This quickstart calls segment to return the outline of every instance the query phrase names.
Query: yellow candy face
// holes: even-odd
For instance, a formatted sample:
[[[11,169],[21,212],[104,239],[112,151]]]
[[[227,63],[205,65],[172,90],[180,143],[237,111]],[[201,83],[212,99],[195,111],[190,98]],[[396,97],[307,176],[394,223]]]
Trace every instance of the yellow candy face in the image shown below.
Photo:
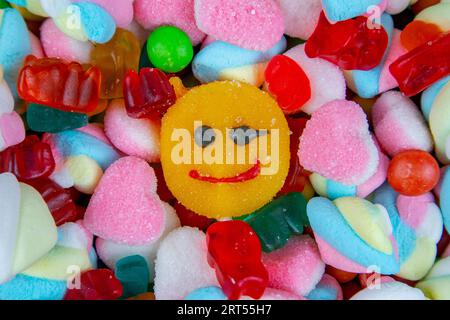
[[[161,159],[165,180],[173,195],[187,208],[199,214],[213,218],[233,217],[251,213],[269,202],[282,187],[289,169],[290,152],[289,147],[289,130],[286,119],[276,102],[266,93],[253,86],[237,82],[225,81],[212,83],[193,88],[181,98],[168,111],[162,121],[161,136]]]

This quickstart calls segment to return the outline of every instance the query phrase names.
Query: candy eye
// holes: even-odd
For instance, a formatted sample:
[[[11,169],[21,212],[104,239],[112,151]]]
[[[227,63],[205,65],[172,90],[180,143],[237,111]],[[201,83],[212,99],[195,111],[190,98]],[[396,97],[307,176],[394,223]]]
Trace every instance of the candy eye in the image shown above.
[[[242,146],[250,143],[251,141],[260,136],[267,134],[267,130],[259,130],[253,129],[248,126],[239,126],[241,127],[233,128],[230,132],[230,137],[233,141],[236,144]]]
[[[199,147],[206,148],[206,147],[214,142],[216,137],[214,130],[211,127],[203,125],[204,126],[199,127],[195,130],[194,137],[195,142]]]

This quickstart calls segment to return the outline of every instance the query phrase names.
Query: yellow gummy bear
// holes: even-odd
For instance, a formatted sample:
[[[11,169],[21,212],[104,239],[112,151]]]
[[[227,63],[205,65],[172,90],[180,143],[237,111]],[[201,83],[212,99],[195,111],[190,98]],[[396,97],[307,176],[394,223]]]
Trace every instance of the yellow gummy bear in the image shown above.
[[[289,169],[290,152],[289,147],[289,128],[283,113],[275,101],[266,93],[253,86],[239,82],[223,81],[199,86],[192,89],[179,99],[175,105],[170,108],[162,120],[161,137],[161,159],[164,175],[167,185],[175,197],[187,208],[199,214],[213,218],[233,217],[251,213],[271,201],[283,185]],[[236,143],[239,133],[248,133],[248,144]],[[202,147],[201,128],[210,128],[204,136],[210,143]]]

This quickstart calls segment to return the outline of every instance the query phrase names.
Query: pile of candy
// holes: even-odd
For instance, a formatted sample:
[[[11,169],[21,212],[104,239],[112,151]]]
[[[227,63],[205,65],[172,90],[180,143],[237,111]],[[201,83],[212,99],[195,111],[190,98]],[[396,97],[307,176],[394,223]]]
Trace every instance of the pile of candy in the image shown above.
[[[0,299],[141,299],[233,300],[240,299],[339,300],[348,299],[450,299],[450,47],[450,0],[0,0]]]

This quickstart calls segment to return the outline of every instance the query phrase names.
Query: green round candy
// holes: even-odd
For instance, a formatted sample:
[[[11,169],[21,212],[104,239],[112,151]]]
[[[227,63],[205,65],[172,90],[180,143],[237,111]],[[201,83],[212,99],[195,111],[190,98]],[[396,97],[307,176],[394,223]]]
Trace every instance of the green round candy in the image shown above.
[[[169,26],[163,26],[154,30],[150,35],[147,42],[147,51],[150,62],[157,68],[158,68],[165,72],[172,73],[179,72],[189,65],[193,57],[194,53],[191,41],[185,32],[175,27]]]

